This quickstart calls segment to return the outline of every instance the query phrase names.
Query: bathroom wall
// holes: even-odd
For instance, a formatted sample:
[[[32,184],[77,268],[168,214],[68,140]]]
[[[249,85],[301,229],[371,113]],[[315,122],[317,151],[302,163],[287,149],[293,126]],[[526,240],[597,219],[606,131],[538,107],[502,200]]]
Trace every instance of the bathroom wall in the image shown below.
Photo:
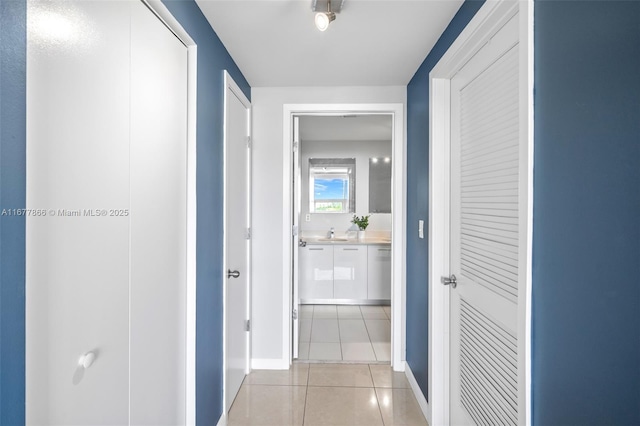
[[[333,227],[337,236],[349,231],[357,230],[351,222],[353,214],[360,216],[369,214],[369,158],[374,157],[392,157],[392,141],[307,141],[301,140],[301,206],[300,231],[314,235],[325,234]],[[311,213],[309,222],[305,221],[305,216],[309,211],[309,178],[308,174],[309,158],[356,158],[356,209],[355,213]],[[367,231],[391,231],[391,214],[371,214]]]

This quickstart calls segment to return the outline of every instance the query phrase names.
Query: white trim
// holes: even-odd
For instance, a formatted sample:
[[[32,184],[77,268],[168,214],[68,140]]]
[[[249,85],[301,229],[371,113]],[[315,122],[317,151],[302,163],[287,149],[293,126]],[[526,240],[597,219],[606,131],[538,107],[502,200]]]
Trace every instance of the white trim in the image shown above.
[[[226,401],[227,397],[227,366],[228,362],[226,353],[227,347],[226,319],[227,303],[227,272],[228,268],[227,259],[227,216],[226,207],[228,202],[227,185],[227,177],[228,165],[226,160],[228,147],[227,134],[227,95],[230,90],[248,111],[247,132],[251,138],[251,103],[230,75],[226,69],[223,74],[223,188],[223,265],[222,272],[223,294],[223,373],[223,384],[222,401],[223,415],[226,425],[227,413]],[[247,319],[250,320],[251,292],[251,238],[247,244],[247,297],[245,306]],[[249,149],[247,160],[247,182],[249,186],[247,194],[248,227],[251,223],[251,150]],[[251,330],[245,334],[247,352],[246,357],[245,374],[249,374],[251,367],[250,363],[251,357]]]
[[[187,103],[187,225],[186,264],[186,344],[185,389],[185,425],[195,425],[196,421],[196,324],[197,314],[196,309],[197,267],[196,263],[197,255],[196,251],[197,243],[197,187],[196,183],[197,173],[197,140],[196,136],[197,124],[197,45],[188,33],[160,0],[141,0],[176,36],[187,47],[188,74]]]
[[[415,378],[408,364],[407,363],[405,370],[405,374],[408,381],[421,410],[427,421],[428,425],[433,425],[436,423],[432,423],[431,414],[431,409],[430,405],[426,399]]]
[[[434,109],[438,107],[444,111],[449,111],[449,80],[441,79],[430,79],[430,127],[431,131],[429,149],[429,207],[428,225],[429,231],[428,254],[429,286],[429,382],[428,399],[431,403],[430,424],[448,424],[448,375],[449,345],[448,334],[449,300],[448,288],[438,285],[440,277],[448,274],[449,254],[448,240],[449,216],[449,148],[448,144],[450,128],[448,113],[435,117]],[[445,144],[433,144],[432,140],[445,140]]]
[[[196,421],[196,351],[197,287],[197,147],[196,131],[197,117],[197,46],[189,46],[188,51],[188,104],[188,120],[187,185],[187,291],[186,297],[187,309],[187,327],[186,338],[187,350],[186,355],[187,365],[186,388],[186,425],[195,425]]]
[[[227,415],[223,412],[220,417],[218,422],[216,426],[227,426],[228,422],[228,420]]]
[[[251,369],[270,370],[288,370],[290,366],[289,360],[281,359],[261,359],[255,358],[251,360]]]
[[[521,154],[521,180],[525,182],[520,189],[527,203],[523,212],[522,234],[524,238],[522,243],[524,284],[519,292],[519,312],[518,335],[525,337],[518,340],[524,355],[524,363],[520,367],[519,375],[524,381],[524,412],[520,412],[520,423],[531,425],[531,273],[533,142],[533,1],[500,0],[485,3],[430,73],[430,159],[429,264],[429,302],[430,306],[429,337],[429,399],[431,407],[429,424],[449,424],[449,418],[449,296],[450,289],[440,285],[440,277],[449,275],[449,249],[448,245],[449,213],[449,132],[450,128],[449,115],[450,80],[483,45],[488,42],[505,21],[518,12],[520,20],[519,41],[521,54],[520,61],[521,137],[527,141],[526,148]]]
[[[399,165],[395,160],[393,164],[392,219],[392,329],[391,364],[394,370],[402,371],[405,358],[406,325],[405,320],[405,299],[406,289],[405,274],[406,188],[406,144],[404,130],[405,124],[404,104],[394,103],[377,103],[373,104],[284,104],[283,110],[283,266],[284,284],[282,298],[284,305],[282,321],[283,338],[282,349],[282,360],[289,365],[292,361],[292,324],[290,308],[292,304],[291,296],[292,286],[291,270],[292,266],[291,232],[292,216],[292,165],[293,115],[331,115],[354,114],[391,114],[393,118],[393,158],[403,159]]]
[[[524,373],[518,373],[524,376],[525,384],[525,424],[528,426],[532,424],[532,405],[531,382],[532,360],[531,355],[532,349],[531,314],[532,292],[533,215],[533,181],[534,159],[534,40],[534,5],[533,0],[529,0],[525,3],[520,3],[519,11],[520,17],[520,67],[521,71],[520,98],[527,101],[521,103],[521,123],[525,123],[521,129],[521,138],[527,140],[526,149],[526,167],[522,167],[525,174],[526,186],[521,192],[527,196],[526,211],[523,215],[527,219],[523,225],[526,238],[524,249],[526,253],[525,276],[525,285],[520,290],[519,298],[524,299],[525,303],[523,304],[524,314],[520,315],[519,333],[523,332],[524,338],[521,342],[525,347],[519,349],[525,352]]]
[[[197,45],[188,33],[166,7],[161,0],[140,0],[147,5],[151,11],[155,13],[158,18],[170,29],[183,44],[188,47]]]

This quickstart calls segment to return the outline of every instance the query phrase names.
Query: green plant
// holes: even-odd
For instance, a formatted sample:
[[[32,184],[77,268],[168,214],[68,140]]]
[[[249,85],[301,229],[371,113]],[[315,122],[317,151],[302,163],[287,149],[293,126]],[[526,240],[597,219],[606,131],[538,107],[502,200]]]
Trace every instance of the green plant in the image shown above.
[[[368,215],[360,217],[354,215],[351,221],[354,224],[358,226],[359,230],[364,231],[368,227],[369,223],[369,219],[371,215]]]

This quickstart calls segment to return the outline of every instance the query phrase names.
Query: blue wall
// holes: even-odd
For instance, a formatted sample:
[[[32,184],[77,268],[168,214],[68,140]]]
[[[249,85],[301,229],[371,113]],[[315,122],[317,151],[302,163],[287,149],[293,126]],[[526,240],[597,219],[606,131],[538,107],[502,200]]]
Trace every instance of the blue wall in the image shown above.
[[[197,164],[197,251],[196,396],[196,421],[198,425],[215,425],[223,411],[223,371],[222,367],[223,317],[222,257],[223,253],[223,148],[223,70],[227,70],[250,100],[250,86],[196,4],[194,0],[162,0],[166,6],[198,45]]]
[[[427,232],[429,199],[429,73],[482,5],[484,1],[476,0],[466,0],[462,5],[451,22],[409,83],[407,92],[407,229],[417,229],[419,219],[425,220],[425,239],[419,239],[416,232],[407,232],[406,319],[406,359],[424,395],[428,396],[428,264],[428,237]]]
[[[222,236],[223,150],[223,70],[227,70],[246,95],[250,98],[250,86],[193,0],[165,0],[164,3],[198,45],[197,190],[198,197],[197,272],[197,363],[196,368],[197,404],[196,411],[197,423],[204,425],[216,424],[223,410],[222,391]],[[25,103],[25,68],[26,37],[25,0],[1,0],[1,44],[2,52],[0,74],[0,208],[25,207]],[[3,217],[0,222],[1,336],[0,425],[24,424],[24,220]]]
[[[640,424],[640,1],[536,1],[535,6],[535,117],[533,303],[533,421],[539,425]]]
[[[26,57],[26,3],[22,0],[1,0],[0,5],[0,209],[24,208],[26,199]],[[24,380],[25,350],[25,222],[23,217],[0,216],[0,425],[24,424],[25,385]]]

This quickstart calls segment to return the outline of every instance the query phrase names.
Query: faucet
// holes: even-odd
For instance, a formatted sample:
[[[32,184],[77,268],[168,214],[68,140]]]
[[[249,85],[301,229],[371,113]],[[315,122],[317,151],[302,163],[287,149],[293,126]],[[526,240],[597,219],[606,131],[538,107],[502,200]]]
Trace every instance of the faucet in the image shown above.
[[[332,227],[330,228],[329,237],[331,239],[333,239],[335,235],[334,228]]]

